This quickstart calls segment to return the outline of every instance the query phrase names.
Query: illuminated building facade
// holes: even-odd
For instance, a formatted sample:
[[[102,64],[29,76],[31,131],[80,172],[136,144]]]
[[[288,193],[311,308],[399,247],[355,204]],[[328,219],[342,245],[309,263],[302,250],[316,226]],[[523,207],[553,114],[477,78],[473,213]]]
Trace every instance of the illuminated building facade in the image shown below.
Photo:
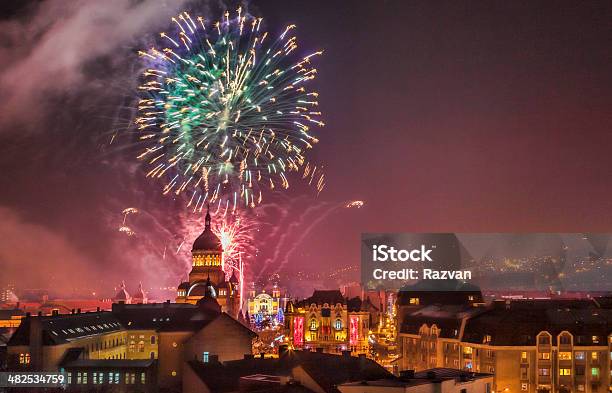
[[[397,360],[400,370],[421,370],[434,367],[443,367],[495,374],[494,390],[501,392],[525,392],[529,393],[570,392],[602,393],[611,391],[612,337],[612,309],[590,299],[586,300],[541,300],[497,301],[488,306],[431,305],[407,315],[400,326],[399,341],[402,356]]]
[[[263,289],[258,294],[253,286],[249,291],[249,297],[247,302],[248,308],[247,308],[251,326],[275,326],[284,323],[284,312],[288,300],[284,292],[275,283],[270,290]]]
[[[189,275],[188,281],[183,282],[178,286],[176,303],[189,303],[194,304],[203,297],[208,288],[212,288],[211,295],[217,300],[223,311],[237,319],[241,306],[241,298],[239,281],[234,273],[227,281],[223,265],[223,248],[220,240],[213,232],[211,228],[211,217],[208,210],[205,217],[205,226],[204,230],[195,241],[192,248],[192,269]]]
[[[369,354],[369,339],[371,323],[371,310],[376,309],[368,300],[362,301],[358,298],[348,300],[342,296],[341,292],[337,290],[315,290],[311,297],[296,303],[288,302],[285,313],[285,322],[286,336],[293,347],[308,350],[317,350],[329,353],[340,353],[344,351],[350,351],[356,354]]]

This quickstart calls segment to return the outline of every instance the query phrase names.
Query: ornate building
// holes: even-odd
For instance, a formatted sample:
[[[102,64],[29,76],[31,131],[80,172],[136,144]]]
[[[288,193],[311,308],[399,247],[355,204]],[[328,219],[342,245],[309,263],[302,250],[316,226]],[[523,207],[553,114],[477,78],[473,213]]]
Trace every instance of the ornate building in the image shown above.
[[[272,287],[267,290],[264,287],[258,294],[254,286],[249,291],[249,297],[247,303],[249,308],[247,308],[250,325],[257,328],[261,327],[274,326],[284,323],[284,312],[288,299],[286,295],[276,283]]]
[[[371,325],[371,316],[373,311],[377,310],[368,299],[362,301],[360,298],[346,299],[339,290],[315,290],[311,297],[296,303],[288,302],[285,312],[285,321],[286,335],[293,348],[322,351],[328,353],[340,353],[344,351],[350,351],[357,354],[369,354],[369,340]]]
[[[205,217],[205,229],[195,241],[192,248],[192,268],[187,281],[183,282],[178,286],[176,303],[187,303],[196,304],[209,291],[211,296],[216,299],[223,311],[236,318],[240,312],[241,298],[239,282],[234,272],[227,281],[223,265],[223,248],[220,240],[211,230],[211,217],[208,210]]]

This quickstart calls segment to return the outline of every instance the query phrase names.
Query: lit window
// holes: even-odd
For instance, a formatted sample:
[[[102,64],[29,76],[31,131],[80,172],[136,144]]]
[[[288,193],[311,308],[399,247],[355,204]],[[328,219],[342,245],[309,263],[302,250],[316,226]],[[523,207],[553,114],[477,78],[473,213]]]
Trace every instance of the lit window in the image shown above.
[[[84,384],[88,384],[88,374],[87,372],[83,372],[82,383]]]
[[[317,321],[315,319],[311,319],[310,322],[310,330],[317,330]]]
[[[341,330],[342,328],[342,321],[340,319],[336,319],[335,322],[335,329],[337,330]]]
[[[560,352],[559,355],[559,359],[562,360],[570,360],[572,359],[572,355],[571,352]]]
[[[577,390],[583,392],[585,389],[585,385],[583,384],[578,384],[577,386]]]
[[[173,370],[171,373],[171,374],[173,377],[177,375],[177,372]]]
[[[142,371],[140,378],[140,382],[141,384],[145,384],[146,382],[146,374],[143,372]]]
[[[19,358],[19,363],[22,365],[29,365],[31,360],[30,355],[29,353],[20,353]]]
[[[521,361],[523,361],[523,362],[527,360],[527,352],[523,351],[522,353],[521,351]]]
[[[539,359],[545,360],[549,360],[550,358],[550,353],[548,352],[540,352],[539,355]]]
[[[413,305],[419,305],[420,301],[420,299],[418,298],[410,298],[409,301],[410,304]]]
[[[113,374],[114,373],[110,372],[108,374],[108,382],[109,384],[113,384]]]
[[[144,352],[144,341],[139,341],[138,346],[138,352]]]
[[[72,372],[68,372],[67,375],[67,384],[71,384],[72,382]]]
[[[585,358],[585,353],[583,352],[576,352],[575,355],[575,359],[578,360],[584,360]]]
[[[594,366],[591,370],[591,375],[594,377],[598,377],[599,375],[599,368],[595,367]]]
[[[571,369],[567,368],[560,368],[559,371],[559,375],[562,376],[567,376],[571,375]]]
[[[550,375],[550,369],[548,368],[540,368],[539,371],[539,375],[542,376],[546,376]]]
[[[114,382],[115,384],[119,384],[119,377],[121,375],[117,372],[115,373],[114,374]]]
[[[521,383],[521,390],[523,391],[527,391],[528,389],[528,383]]]
[[[93,372],[92,376],[92,380],[93,384],[98,384],[98,374],[97,372]]]
[[[592,336],[592,342],[596,344],[597,343],[599,343],[599,336]]]
[[[209,352],[203,352],[203,361],[204,363],[208,363],[209,361]]]
[[[591,355],[591,359],[594,360],[598,360],[598,352],[592,352]]]
[[[467,346],[463,348],[463,353],[466,354],[472,354],[473,350],[472,347]]]
[[[79,372],[77,374],[77,382],[75,383],[80,384],[82,383],[82,374],[83,373]]]

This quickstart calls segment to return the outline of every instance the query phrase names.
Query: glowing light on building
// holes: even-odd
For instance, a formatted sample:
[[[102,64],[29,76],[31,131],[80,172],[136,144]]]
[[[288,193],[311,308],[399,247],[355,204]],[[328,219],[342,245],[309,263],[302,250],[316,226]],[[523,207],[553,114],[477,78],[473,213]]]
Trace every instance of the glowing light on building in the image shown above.
[[[349,331],[349,344],[352,345],[356,345],[358,341],[359,323],[359,317],[357,316],[351,316],[350,318]]]
[[[298,317],[294,317],[293,343],[295,347],[301,347],[303,346],[304,338],[304,317],[300,316],[296,316]]]

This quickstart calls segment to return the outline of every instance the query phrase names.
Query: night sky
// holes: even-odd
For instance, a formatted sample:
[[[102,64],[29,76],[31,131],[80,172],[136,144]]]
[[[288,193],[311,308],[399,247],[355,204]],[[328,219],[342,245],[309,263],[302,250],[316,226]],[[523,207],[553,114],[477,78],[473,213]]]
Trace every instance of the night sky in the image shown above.
[[[252,1],[247,5],[251,14],[264,17],[269,31],[281,31],[286,24],[295,23],[301,51],[326,50],[317,62],[318,78],[314,81],[326,123],[312,156],[326,167],[327,186],[318,198],[312,189],[297,186],[269,201],[285,215],[261,226],[253,268],[280,266],[280,271],[328,271],[359,263],[361,233],[402,231],[487,232],[501,231],[610,232],[612,204],[612,3],[581,1],[534,2],[530,1]],[[22,286],[56,286],[62,290],[87,288],[109,294],[122,278],[134,289],[140,279],[147,286],[174,284],[188,272],[184,254],[160,257],[162,248],[185,235],[186,217],[194,220],[181,203],[159,195],[159,184],[149,183],[121,137],[109,146],[110,136],[126,123],[123,108],[128,106],[139,63],[134,53],[143,43],[143,39],[164,29],[169,17],[187,8],[215,13],[219,2],[136,2],[125,0],[73,3],[49,0],[40,2],[2,2],[0,28],[0,196],[0,281],[12,281]],[[132,205],[143,211],[133,224],[141,229],[133,239],[117,232],[123,218],[121,210]],[[348,200],[365,200],[363,209],[341,208]],[[313,280],[312,286],[331,285]]]

